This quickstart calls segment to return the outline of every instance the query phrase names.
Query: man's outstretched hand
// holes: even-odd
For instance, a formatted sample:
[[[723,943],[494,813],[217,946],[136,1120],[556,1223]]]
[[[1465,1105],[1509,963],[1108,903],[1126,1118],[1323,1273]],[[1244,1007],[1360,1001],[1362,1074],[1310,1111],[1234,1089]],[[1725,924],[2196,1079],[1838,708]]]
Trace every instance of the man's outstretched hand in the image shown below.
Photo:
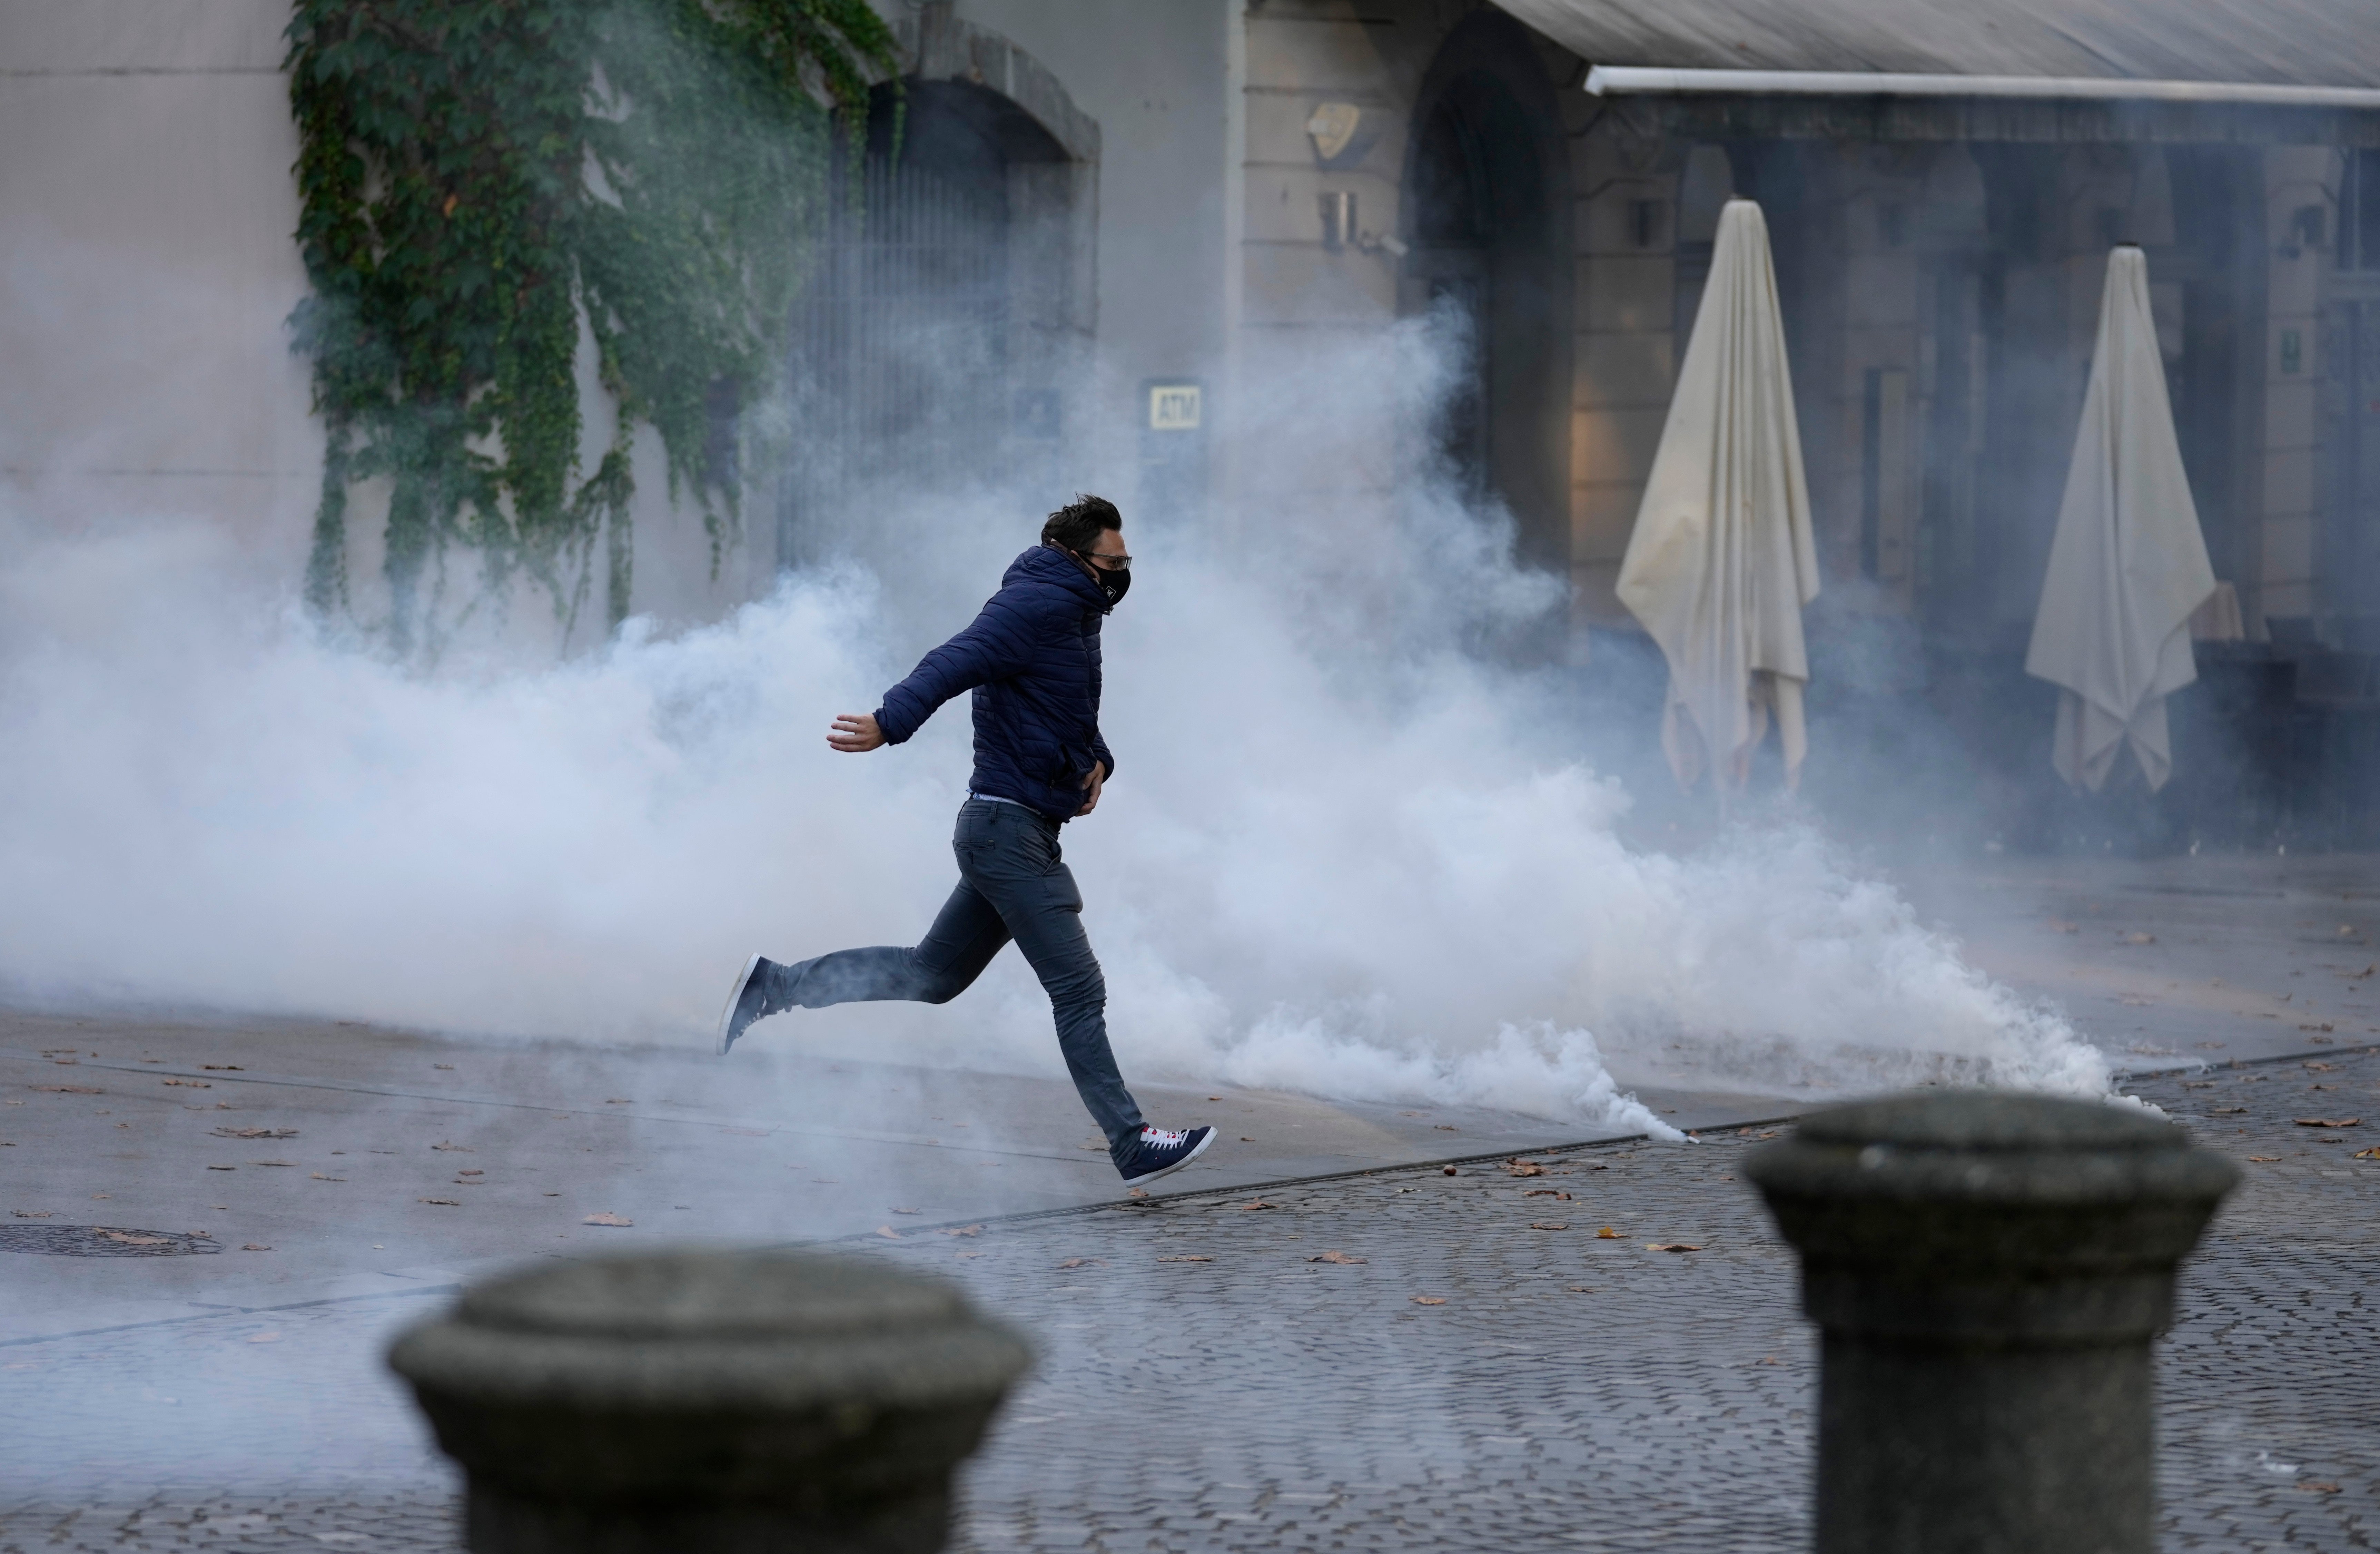
[[[1084,779],[1083,785],[1087,793],[1086,800],[1075,813],[1077,817],[1090,814],[1096,807],[1099,800],[1106,771],[1104,764],[1095,760],[1090,771]]]
[[[859,753],[876,749],[887,742],[873,714],[842,714],[835,717],[833,728],[827,736],[829,744],[836,750],[846,753]]]

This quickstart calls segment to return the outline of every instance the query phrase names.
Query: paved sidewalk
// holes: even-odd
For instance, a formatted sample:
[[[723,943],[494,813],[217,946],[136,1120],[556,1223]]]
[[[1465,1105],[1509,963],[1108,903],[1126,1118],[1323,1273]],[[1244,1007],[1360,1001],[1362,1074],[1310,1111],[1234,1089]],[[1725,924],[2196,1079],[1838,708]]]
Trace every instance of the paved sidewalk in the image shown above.
[[[1796,1549],[1805,1543],[1812,1347],[1794,1308],[1793,1269],[1735,1171],[1751,1139],[1730,1134],[1693,1147],[1602,1144],[1547,1157],[1544,1175],[1393,1167],[1346,1179],[1092,1209],[944,1236],[937,1226],[868,1240],[869,1254],[962,1279],[980,1303],[1037,1334],[1043,1357],[969,1474],[959,1547],[969,1550]],[[386,1332],[430,1304],[419,1297],[197,1318],[99,1338],[0,1344],[0,1407],[13,1448],[0,1482],[0,1550],[452,1548],[451,1484],[374,1359]],[[2364,1305],[2380,1268],[2380,1162],[2351,1158],[2380,1139],[2380,1055],[2333,1049],[2304,1060],[2138,1086],[2252,1173],[2185,1274],[2181,1322],[2161,1353],[2167,1550],[2364,1549],[2380,1535],[2380,1442],[2368,1427],[2380,1340]],[[2298,1118],[2362,1119],[2353,1129],[2301,1128]]]
[[[160,1023],[0,1012],[0,1226],[19,1216],[143,1232],[206,1232],[204,1257],[0,1258],[0,1341],[449,1281],[520,1260],[678,1239],[777,1242],[863,1233],[898,1218],[978,1220],[1098,1206],[1123,1196],[1105,1147],[1066,1080],[826,1058],[786,1039],[722,1061],[707,1051],[480,1043],[360,1026],[287,1022]],[[1253,1183],[1627,1135],[1632,1129],[1445,1105],[1335,1103],[1275,1091],[1142,1085],[1148,1113],[1170,1123],[1214,1122],[1224,1135],[1186,1183]],[[1645,1090],[1643,1098],[1682,1128],[1782,1114],[1797,1104],[1776,1097]],[[590,1213],[632,1220],[627,1228],[588,1223]]]

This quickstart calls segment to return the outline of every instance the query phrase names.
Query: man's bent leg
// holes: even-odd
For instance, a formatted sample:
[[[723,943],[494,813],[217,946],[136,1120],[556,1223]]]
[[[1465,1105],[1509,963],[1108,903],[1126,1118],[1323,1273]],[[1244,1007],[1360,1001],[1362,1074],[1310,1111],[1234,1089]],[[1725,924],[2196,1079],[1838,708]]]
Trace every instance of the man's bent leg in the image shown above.
[[[1106,1033],[1104,977],[1081,922],[1082,898],[1073,876],[1062,860],[1054,824],[1018,805],[983,806],[993,812],[962,823],[958,851],[965,880],[996,910],[1050,995],[1060,1049],[1084,1103],[1109,1141],[1111,1159],[1121,1170],[1131,1159],[1145,1120],[1122,1079]]]
[[[776,1008],[821,1008],[852,1002],[904,1001],[946,1002],[971,984],[1011,937],[999,912],[964,879],[946,902],[925,939],[914,947],[880,946],[836,952],[790,965],[772,965],[769,1002]]]

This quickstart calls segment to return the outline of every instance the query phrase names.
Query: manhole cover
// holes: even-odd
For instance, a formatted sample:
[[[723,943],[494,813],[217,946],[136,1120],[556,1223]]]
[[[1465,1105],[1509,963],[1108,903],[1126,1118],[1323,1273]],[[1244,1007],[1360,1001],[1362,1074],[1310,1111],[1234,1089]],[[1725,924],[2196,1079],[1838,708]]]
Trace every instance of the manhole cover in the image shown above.
[[[78,1225],[0,1224],[0,1252],[90,1257],[154,1257],[214,1254],[223,1250],[220,1243],[200,1234]]]

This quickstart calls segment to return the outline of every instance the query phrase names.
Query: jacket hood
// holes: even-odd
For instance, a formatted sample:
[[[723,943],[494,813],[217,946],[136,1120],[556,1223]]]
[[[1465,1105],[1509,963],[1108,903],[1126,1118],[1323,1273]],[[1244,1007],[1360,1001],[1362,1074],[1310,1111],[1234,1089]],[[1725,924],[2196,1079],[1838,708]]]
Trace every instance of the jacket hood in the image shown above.
[[[1104,592],[1088,576],[1083,565],[1064,552],[1050,545],[1038,545],[1021,553],[1002,576],[1002,588],[1026,580],[1053,584],[1069,589],[1087,605],[1104,615],[1112,609]]]

